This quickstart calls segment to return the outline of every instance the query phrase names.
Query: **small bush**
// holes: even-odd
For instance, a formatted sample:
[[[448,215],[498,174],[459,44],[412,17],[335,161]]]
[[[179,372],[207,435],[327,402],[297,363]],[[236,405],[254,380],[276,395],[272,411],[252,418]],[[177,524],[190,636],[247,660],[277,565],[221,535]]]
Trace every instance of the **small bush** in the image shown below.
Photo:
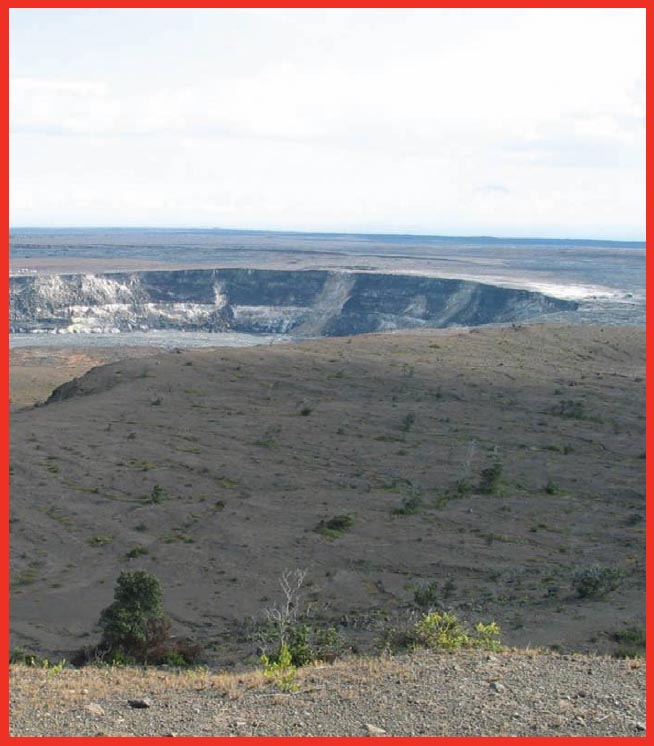
[[[459,479],[454,486],[454,495],[457,497],[463,497],[470,494],[472,490],[472,485],[465,479]]]
[[[409,516],[418,513],[422,505],[422,500],[417,494],[404,499],[401,506],[397,507],[392,510],[392,515],[397,516]]]
[[[314,530],[316,532],[330,539],[335,539],[339,537],[345,532],[351,528],[354,522],[353,518],[350,516],[345,514],[336,516],[328,520],[321,520]]]
[[[500,627],[494,622],[476,624],[472,633],[468,633],[463,625],[454,614],[431,612],[424,615],[415,625],[416,645],[427,647],[434,650],[452,651],[461,648],[478,648],[496,652],[503,649],[500,639]]]
[[[574,574],[572,584],[579,598],[599,599],[603,598],[612,591],[618,588],[623,577],[623,573],[619,568],[607,567],[596,565],[591,567],[582,569],[578,571]]]
[[[275,656],[275,660],[279,660],[282,653],[282,649],[285,644],[290,655],[291,661],[294,666],[304,666],[311,662],[315,659],[314,651],[310,643],[310,630],[308,625],[304,624],[300,624],[292,627],[288,630],[288,643],[283,643]]]
[[[339,633],[335,627],[331,626],[329,627],[322,627],[314,630],[315,638],[314,660],[333,662],[336,658],[341,656],[347,652],[352,652],[353,649],[347,644],[343,636]]]
[[[630,626],[612,633],[612,637],[616,642],[633,645],[645,646],[646,642],[646,636],[645,631],[642,627]]]
[[[100,535],[89,538],[86,542],[91,546],[97,547],[104,546],[112,542],[112,537],[108,536],[103,536]]]
[[[300,411],[300,415],[305,417],[310,415],[314,409],[311,407],[305,406],[307,407],[303,407]]]
[[[451,597],[456,589],[456,585],[452,579],[448,578],[443,588],[443,596],[447,599]]]
[[[411,624],[403,623],[397,626],[385,627],[382,631],[381,643],[383,648],[391,652],[395,652],[423,647],[436,651],[451,651],[463,648],[476,648],[497,652],[505,649],[500,640],[500,629],[496,622],[476,624],[471,632],[455,615],[445,612],[431,611],[421,615],[419,619]]]
[[[446,613],[431,612],[423,616],[415,625],[416,639],[416,644],[432,649],[448,651],[470,645],[470,638],[454,615]]]
[[[141,545],[137,545],[126,553],[126,558],[130,559],[134,559],[139,557],[144,556],[149,554],[149,550],[145,547]]]
[[[264,675],[272,680],[279,689],[284,692],[288,692],[297,691],[298,686],[295,682],[297,668],[292,661],[291,653],[287,644],[283,641],[275,660],[264,654],[260,658],[264,666]]]
[[[414,602],[417,607],[426,612],[432,611],[440,605],[440,593],[436,580],[415,589],[414,594]]]
[[[285,639],[280,642],[275,652],[266,654],[267,660],[272,663],[280,662],[283,656],[287,653],[290,657],[290,661],[294,667],[303,667],[315,661],[332,662],[346,652],[348,648],[341,634],[333,627],[325,627],[305,622],[300,622],[289,626],[285,633]]]
[[[166,495],[165,491],[159,484],[155,484],[151,492],[150,497],[150,502],[153,504],[160,504],[166,499]]]
[[[482,471],[479,486],[480,493],[488,494],[497,494],[500,488],[503,469],[503,464],[499,461],[497,461]]]
[[[481,623],[475,624],[475,635],[472,641],[473,646],[481,648],[488,651],[498,652],[502,650],[503,646],[500,641],[500,626],[495,622],[491,622],[487,624]]]
[[[627,658],[644,657],[646,646],[646,635],[644,627],[630,626],[612,633],[611,638],[621,646],[612,654],[619,658]]]
[[[401,430],[404,432],[409,432],[412,428],[415,423],[415,414],[411,412],[407,413],[403,419],[401,426]]]
[[[297,569],[282,573],[279,582],[282,593],[282,600],[264,610],[266,624],[257,627],[254,632],[254,638],[259,643],[261,652],[265,653],[265,663],[270,664],[280,664],[287,658],[294,667],[302,666],[317,660],[332,661],[347,649],[344,640],[334,627],[324,627],[312,621],[303,600],[303,588],[306,576],[306,570]]]
[[[550,409],[550,413],[566,418],[575,419],[587,419],[586,407],[584,401],[574,400],[563,400]]]
[[[25,651],[21,648],[17,648],[12,650],[9,657],[10,664],[22,664],[34,667],[40,664],[40,658],[35,654]]]

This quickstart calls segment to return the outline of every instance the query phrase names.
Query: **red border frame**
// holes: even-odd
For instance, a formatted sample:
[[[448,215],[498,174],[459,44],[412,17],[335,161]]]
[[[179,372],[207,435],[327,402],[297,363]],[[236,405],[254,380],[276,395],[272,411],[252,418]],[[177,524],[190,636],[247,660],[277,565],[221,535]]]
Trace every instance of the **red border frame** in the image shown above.
[[[0,364],[3,404],[2,414],[4,427],[0,428],[0,484],[4,487],[3,498],[0,502],[0,524],[5,527],[6,536],[0,561],[0,605],[2,612],[0,631],[2,666],[0,673],[0,738],[2,742],[18,740],[22,743],[64,743],[69,737],[12,738],[9,734],[9,541],[8,537],[9,515],[9,409],[9,346],[7,337],[4,342]],[[654,617],[653,566],[654,515],[651,500],[654,483],[654,466],[651,449],[654,439],[654,400],[651,394],[652,377],[654,373],[654,356],[650,336],[654,323],[652,303],[648,302],[646,311],[647,339],[646,380],[647,384],[646,427],[647,450],[646,473],[647,514],[646,519],[646,551],[647,677],[647,737],[654,735],[654,705],[651,694],[654,675],[653,664],[654,645],[651,636]],[[647,246],[646,275],[648,288],[654,287],[654,260],[651,253],[654,237],[654,139],[652,135],[654,111],[654,1],[629,4],[629,8],[646,8],[647,44],[647,135],[646,164]],[[1,17],[0,34],[5,47],[2,59],[2,109],[3,127],[6,134],[2,151],[3,171],[8,175],[2,185],[5,206],[2,212],[2,227],[7,239],[3,270],[1,280],[4,297],[8,299],[9,253],[9,103],[8,99],[9,63],[9,12],[11,8],[34,7],[28,3],[8,3],[7,10]],[[382,2],[366,4],[333,2],[310,5],[306,3],[290,2],[230,3],[223,6],[199,2],[192,7],[400,7],[395,3]],[[499,7],[550,7],[555,8],[578,7],[622,7],[616,2],[579,2],[567,7],[557,3],[547,3],[485,2],[460,6],[476,8]],[[477,741],[511,743],[512,737],[431,737],[426,738],[394,737],[395,743],[406,744],[434,740],[451,743]],[[605,738],[585,737],[526,737],[529,742],[555,741],[559,744],[599,742]],[[365,743],[366,737],[318,737],[309,739],[323,743]],[[232,743],[256,742],[263,744],[280,743],[279,737],[238,737],[224,739]],[[120,3],[90,7],[127,8],[134,7],[179,7],[180,3],[168,2],[153,4],[145,2],[136,6]],[[74,7],[89,7],[85,4],[75,3],[39,2],[36,6],[41,8]],[[178,740],[190,743],[222,741],[223,737],[185,737]],[[619,737],[610,739],[612,743],[643,743],[642,737]],[[418,2],[411,7],[452,7],[452,3]],[[134,737],[152,743],[170,743],[165,737]],[[8,301],[2,312],[3,328],[8,329]],[[301,743],[305,738],[281,738],[284,743]],[[93,738],[93,743],[111,741],[118,737]]]

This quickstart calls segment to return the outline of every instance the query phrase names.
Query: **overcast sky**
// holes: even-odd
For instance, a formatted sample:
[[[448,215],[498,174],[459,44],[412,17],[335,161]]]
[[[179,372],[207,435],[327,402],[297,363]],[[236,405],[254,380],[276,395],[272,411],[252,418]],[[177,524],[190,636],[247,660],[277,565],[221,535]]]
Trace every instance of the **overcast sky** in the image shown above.
[[[12,226],[191,226],[448,234],[643,239],[645,234],[645,10],[641,9],[222,10],[217,9],[12,9],[10,47],[10,213]]]

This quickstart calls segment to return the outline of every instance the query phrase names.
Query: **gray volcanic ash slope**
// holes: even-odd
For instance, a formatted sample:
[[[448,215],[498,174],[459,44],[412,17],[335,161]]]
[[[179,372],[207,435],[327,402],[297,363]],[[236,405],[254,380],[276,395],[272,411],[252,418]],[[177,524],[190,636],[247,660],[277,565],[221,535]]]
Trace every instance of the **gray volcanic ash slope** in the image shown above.
[[[416,584],[432,581],[449,590],[443,602],[463,619],[500,622],[507,643],[553,645],[582,650],[613,650],[614,633],[644,624],[644,330],[528,326],[450,333],[431,330],[318,340],[283,346],[170,353],[101,366],[58,391],[48,405],[13,413],[11,432],[11,513],[12,645],[70,658],[70,651],[97,639],[94,626],[121,569],[145,568],[161,577],[168,609],[179,631],[194,634],[213,649],[219,661],[240,661],[255,651],[243,625],[277,600],[279,574],[294,567],[308,569],[307,599],[316,614],[365,648],[396,613],[406,621]],[[574,571],[597,563],[620,569],[621,583],[605,600],[576,598],[571,582]],[[353,520],[340,535],[326,536],[314,529],[342,514]],[[481,489],[483,472],[499,460],[504,468],[492,495]],[[470,490],[456,488],[465,479]]]
[[[291,333],[297,336],[338,336],[396,329],[513,322],[557,311],[576,309],[575,303],[554,298],[539,293],[460,280],[391,274],[345,273],[316,270],[291,271],[250,269],[197,269],[125,273],[21,276],[10,278],[10,325],[13,332],[40,330],[94,331],[164,329],[266,333]]]

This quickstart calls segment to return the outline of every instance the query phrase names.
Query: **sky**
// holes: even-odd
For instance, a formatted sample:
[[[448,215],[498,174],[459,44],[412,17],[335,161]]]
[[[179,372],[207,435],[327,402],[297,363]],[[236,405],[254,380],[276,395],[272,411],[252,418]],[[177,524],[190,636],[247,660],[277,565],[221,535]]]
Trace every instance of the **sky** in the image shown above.
[[[10,9],[10,221],[12,226],[152,226],[555,237],[643,240],[645,236],[645,9],[88,9]]]

